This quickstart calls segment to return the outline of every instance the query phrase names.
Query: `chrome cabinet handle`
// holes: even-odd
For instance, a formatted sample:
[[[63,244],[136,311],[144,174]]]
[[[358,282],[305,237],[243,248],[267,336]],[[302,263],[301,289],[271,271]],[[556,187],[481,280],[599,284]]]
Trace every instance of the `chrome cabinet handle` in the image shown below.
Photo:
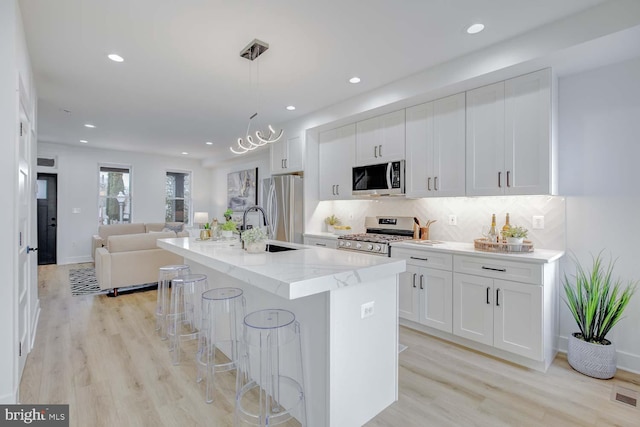
[[[427,182],[427,187],[428,191],[431,191],[431,177],[428,177]]]
[[[285,157],[284,162],[284,168],[288,168],[287,165],[287,160]]]
[[[489,297],[490,291],[490,287],[487,287],[486,290],[486,302],[489,306],[490,304]]]
[[[498,187],[501,188],[502,188],[501,185],[501,172],[498,172]]]
[[[423,258],[411,256],[410,259],[425,261],[428,261],[428,258]]]
[[[283,169],[285,168],[284,163],[284,159],[281,159],[281,168]]]
[[[335,190],[335,185],[332,185],[332,195],[336,195]]]
[[[413,288],[416,288],[416,275],[418,274],[414,273],[413,276]]]
[[[507,187],[510,187],[510,171],[507,171],[506,174],[506,181]]]
[[[316,246],[320,246],[325,247],[328,245],[321,243],[315,243]]]
[[[438,176],[434,177],[434,190],[437,191],[438,191],[438,187],[437,183],[438,177],[436,177]]]
[[[336,187],[336,195],[339,195],[339,184],[337,184]]]
[[[374,157],[377,158],[378,158],[378,152],[377,154],[378,146],[374,146]]]
[[[420,277],[420,289],[423,290],[424,288],[423,283],[424,277],[425,276],[421,274]]]
[[[378,153],[381,158],[382,156],[382,145],[379,145],[378,148]]]
[[[499,298],[500,288],[497,288],[496,291],[496,306],[500,307]]]
[[[491,267],[482,266],[481,268],[485,270],[488,270],[500,272],[506,272],[506,269],[493,268]]]

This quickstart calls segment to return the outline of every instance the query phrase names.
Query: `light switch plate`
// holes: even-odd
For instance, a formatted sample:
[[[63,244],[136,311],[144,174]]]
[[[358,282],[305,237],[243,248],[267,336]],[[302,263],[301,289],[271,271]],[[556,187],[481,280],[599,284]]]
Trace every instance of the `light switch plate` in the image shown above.
[[[532,219],[532,228],[535,229],[544,229],[545,225],[544,220],[544,216],[533,216]]]
[[[361,305],[361,318],[364,319],[364,318],[372,316],[374,313],[374,301],[370,301]]]
[[[456,226],[457,224],[457,216],[455,215],[449,215],[448,220],[448,224],[451,226]]]

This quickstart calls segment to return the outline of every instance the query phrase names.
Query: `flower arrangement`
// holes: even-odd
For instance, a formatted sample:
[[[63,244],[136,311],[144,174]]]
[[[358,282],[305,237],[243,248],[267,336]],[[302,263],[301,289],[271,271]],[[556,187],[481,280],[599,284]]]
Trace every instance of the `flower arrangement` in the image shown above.
[[[507,238],[526,238],[528,234],[528,230],[526,228],[519,226],[512,226],[512,227],[505,231],[504,232],[504,237]]]
[[[332,215],[330,216],[325,218],[325,224],[332,226],[339,225],[341,221],[340,220],[339,218],[334,215]]]
[[[242,233],[242,240],[245,244],[249,244],[254,243],[265,241],[267,238],[267,234],[262,228],[258,227],[254,227],[247,230]]]

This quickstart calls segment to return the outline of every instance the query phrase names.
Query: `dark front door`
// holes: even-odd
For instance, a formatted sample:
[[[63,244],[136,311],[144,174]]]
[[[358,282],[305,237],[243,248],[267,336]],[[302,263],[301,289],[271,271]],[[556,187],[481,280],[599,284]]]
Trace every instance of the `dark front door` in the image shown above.
[[[37,178],[38,189],[37,198],[38,243],[38,265],[51,264],[56,264],[57,216],[57,174],[38,173]]]

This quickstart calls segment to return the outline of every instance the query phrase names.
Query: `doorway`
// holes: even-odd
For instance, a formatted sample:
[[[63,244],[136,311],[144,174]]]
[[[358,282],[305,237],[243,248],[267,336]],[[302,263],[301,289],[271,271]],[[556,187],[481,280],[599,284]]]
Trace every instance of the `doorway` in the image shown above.
[[[37,173],[37,216],[38,238],[38,265],[57,264],[57,174]]]

